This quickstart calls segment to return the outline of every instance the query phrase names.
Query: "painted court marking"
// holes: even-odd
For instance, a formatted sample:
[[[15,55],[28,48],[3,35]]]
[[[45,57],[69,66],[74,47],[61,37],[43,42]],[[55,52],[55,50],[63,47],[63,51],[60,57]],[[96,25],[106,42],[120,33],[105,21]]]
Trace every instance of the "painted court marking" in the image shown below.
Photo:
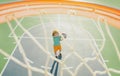
[[[0,74],[2,75],[5,70],[7,66],[10,61],[10,60],[9,56],[8,58],[5,57],[4,59],[7,59],[7,62],[6,63]],[[16,45],[10,56],[14,56],[13,55],[18,45],[16,43]],[[9,37],[13,37],[10,35],[14,34],[11,32],[8,36]],[[21,20],[20,18],[20,22],[22,22],[24,20],[24,16]],[[13,31],[15,31],[15,30],[18,26],[18,24],[17,24],[14,29]],[[12,42],[15,43],[17,42]],[[21,40],[21,39],[20,38],[20,40]]]
[[[14,32],[17,28],[18,26],[18,25],[17,23],[13,29]],[[24,19],[24,17],[22,17],[19,22],[21,23]],[[12,36],[13,32],[11,32],[8,37],[14,37]]]
[[[28,61],[32,63],[32,61],[28,59]],[[45,66],[40,66],[43,68],[45,68]],[[72,67],[67,67],[70,68]],[[66,69],[66,68],[65,67],[65,69]]]

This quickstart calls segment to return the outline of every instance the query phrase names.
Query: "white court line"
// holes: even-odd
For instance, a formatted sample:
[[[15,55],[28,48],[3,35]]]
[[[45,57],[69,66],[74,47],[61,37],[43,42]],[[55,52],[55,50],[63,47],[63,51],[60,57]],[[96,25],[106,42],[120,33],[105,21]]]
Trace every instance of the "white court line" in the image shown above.
[[[2,75],[5,70],[11,59],[9,57],[8,60],[5,65],[0,74]],[[16,45],[10,56],[14,56],[13,55],[18,45]]]
[[[62,62],[58,59],[57,59],[54,57],[47,51],[46,50],[38,41],[39,40],[36,40],[32,34],[26,29],[21,25],[17,19],[17,18],[14,17],[14,19],[19,25],[21,29],[25,32],[27,33],[25,34],[28,34],[31,38],[32,36],[32,39],[37,45],[41,50],[42,48],[41,52],[42,51],[48,55],[53,59],[59,62],[60,63]],[[50,75],[51,75],[48,71],[47,73]],[[43,71],[42,69],[41,71]]]
[[[61,14],[59,14],[57,15],[58,21],[58,27],[60,30],[62,26],[61,21]]]
[[[52,38],[40,37],[34,37],[36,39],[52,39]],[[33,37],[23,37],[21,37],[26,39],[29,38],[31,39]]]
[[[106,22],[104,18],[104,20],[105,25],[108,35],[109,33],[110,39],[112,37],[111,41],[112,39],[114,43],[113,44],[117,42],[114,42],[114,39],[111,34],[108,26],[107,21]],[[105,63],[108,62],[109,62],[109,60],[105,60],[103,61],[107,71],[108,70],[109,70],[109,69]],[[107,72],[109,76],[111,76],[110,71],[108,71]],[[103,37],[106,38],[104,36],[104,32],[102,30],[101,33],[103,33]],[[98,25],[100,25],[100,22],[99,23],[98,21]],[[99,17],[99,22],[100,20],[100,19]],[[118,56],[120,56],[119,54]],[[117,71],[116,73],[118,73]],[[101,27],[100,26],[100,28],[101,28]],[[102,58],[103,58],[103,57],[102,56]]]
[[[86,38],[82,39],[78,39],[74,38],[76,39],[69,38],[65,40],[94,40],[99,41],[103,41],[105,39],[84,39]]]
[[[105,27],[110,38],[113,44],[118,57],[119,62],[120,60],[120,51],[116,42],[114,39],[114,37],[112,35],[107,22],[105,19]]]
[[[104,66],[106,66],[104,62],[102,55],[99,53],[100,57],[100,59],[101,57],[104,64]],[[98,50],[99,50],[95,41],[96,40],[93,40],[95,45],[97,49]],[[89,33],[92,38],[95,38],[93,37],[92,36],[90,33],[91,32],[85,31],[88,32],[88,35]],[[107,67],[104,68],[106,69]],[[102,50],[101,48],[100,50]],[[84,28],[84,30],[85,30],[85,29]],[[102,64],[102,66],[103,66],[103,65]],[[108,72],[108,74],[109,74],[109,73]]]
[[[100,49],[100,53],[104,47],[105,41],[105,39],[106,41],[105,36],[100,23],[100,17],[98,17],[97,21],[98,19],[97,23],[92,19],[91,18],[92,21],[96,26],[98,30],[103,38],[103,40],[104,40],[101,48]],[[102,17],[101,16],[101,18],[102,18]]]
[[[62,70],[74,69],[72,68],[74,67],[65,67],[67,68],[62,68]],[[46,69],[51,69],[51,67],[41,66],[41,68]]]
[[[6,68],[11,59],[9,57],[8,60],[5,65],[0,74],[2,75]],[[12,56],[14,53],[18,45],[16,45],[10,56]],[[9,36],[8,35],[8,37],[9,37]]]
[[[34,62],[28,58],[26,56],[27,61],[33,64]]]
[[[104,60],[105,63],[110,61],[108,60]]]
[[[41,66],[41,68],[46,69],[51,69],[51,67]]]
[[[3,69],[0,74],[2,75],[10,61],[10,60],[9,58],[5,65]],[[18,46],[19,45],[16,45],[12,53],[11,54],[12,57],[15,52]],[[39,26],[37,25],[41,25],[39,24],[34,26],[30,28],[29,29],[29,30],[33,28]],[[19,36],[20,40],[21,41],[23,36],[24,36],[25,33],[23,33],[23,34],[20,38]],[[16,42],[15,41],[15,43],[16,43]]]
[[[14,32],[17,28],[18,26],[18,25],[17,23],[13,29]],[[24,19],[24,17],[22,17],[19,22],[21,23]],[[12,36],[13,32],[11,32],[8,37],[14,37]]]
[[[2,75],[5,70],[11,59],[9,58],[7,58],[8,60],[5,65],[0,74]],[[16,44],[16,45],[10,56],[14,56],[13,55],[15,52],[18,46],[18,44]],[[23,16],[22,21],[24,18]],[[7,36],[10,37],[10,36],[11,35]],[[21,37],[20,40],[21,42]],[[15,31],[14,29],[13,31]],[[12,35],[12,32],[11,33]]]
[[[52,22],[52,19],[49,19],[49,22],[54,25],[55,25],[53,20]],[[73,72],[68,69],[68,71],[72,76]],[[66,65],[67,64],[62,64],[62,67],[64,65],[66,68],[67,66]],[[62,63],[63,63],[63,62],[62,61]],[[62,71],[61,72],[62,74]]]
[[[45,38],[49,37],[48,36],[47,31],[45,27],[44,21],[43,21],[41,16],[39,16],[39,19],[41,23],[43,30]],[[43,40],[45,41],[45,45],[47,46],[45,46],[46,50],[49,50],[49,47],[48,40]],[[47,59],[45,65],[47,67],[49,63],[50,59],[49,55],[48,54]],[[49,74],[45,73],[45,76],[49,76],[47,75]],[[47,70],[46,68],[45,71],[46,73],[47,71]]]
[[[8,60],[5,65],[0,74],[2,75],[5,70],[11,59],[9,58],[6,58],[7,59],[8,59]],[[16,45],[10,56],[14,56],[13,55],[15,52],[18,46],[18,44],[16,44]],[[12,37],[9,35],[13,33],[12,32],[8,35],[8,37]],[[23,16],[22,21],[24,18]],[[17,23],[16,27],[18,25]],[[14,30],[15,32],[15,27]],[[20,40],[21,42],[21,37]],[[16,43],[15,41],[14,43]],[[4,58],[4,59],[5,59],[5,58]]]
[[[103,38],[105,41],[105,36],[101,26],[100,23],[101,22],[97,22],[96,24],[95,20],[91,19],[91,21],[95,24],[97,28],[100,33],[100,34]],[[97,20],[100,21],[100,19]]]
[[[62,70],[74,69],[72,68],[74,67],[65,67],[67,68],[62,68]]]
[[[24,61],[27,68],[28,74],[29,76],[32,76],[32,72],[30,68],[31,67],[30,63],[27,60],[26,58],[28,57],[26,55],[23,47],[22,44],[20,43],[20,40],[17,38],[17,35],[14,30],[14,32],[11,23],[10,22],[9,19],[6,19],[7,22],[11,31],[13,32],[14,39],[17,43],[18,44],[18,48],[21,55],[22,55]],[[21,26],[23,26],[22,24]],[[14,19],[14,16],[13,19]],[[15,20],[15,21],[17,21]],[[18,21],[19,22],[19,21]],[[17,22],[16,22],[17,23]]]
[[[34,62],[28,58],[26,56],[27,61],[33,64]],[[4,57],[5,61],[6,60],[10,59],[10,57]]]
[[[99,45],[97,44],[98,47],[102,46],[101,47],[99,50],[100,53],[104,47],[105,43],[105,39],[106,41],[105,36],[100,23],[100,19],[99,17],[97,22],[96,24],[95,20],[91,19],[92,21],[96,26],[101,35],[103,39],[103,41],[102,45]],[[94,51],[94,53],[95,53],[95,52]]]
[[[8,57],[4,57],[5,60],[8,60],[10,58]]]
[[[102,58],[103,66],[105,69],[106,71],[108,68],[102,55],[101,54],[102,49],[104,48],[105,42],[106,41],[104,41],[101,48],[100,48],[99,52],[98,52],[100,57]],[[97,27],[99,32],[100,32],[104,40],[105,38],[105,36],[100,23],[100,18],[98,16],[98,23],[93,22],[97,25],[99,25]],[[108,70],[107,74],[110,75],[109,71]],[[97,45],[97,44],[96,43],[96,45]],[[97,47],[97,49],[98,49],[98,48]]]
[[[88,66],[88,64],[85,63],[85,62],[83,62],[87,69],[93,74],[92,68],[90,68],[90,66]],[[77,52],[74,51],[74,53],[80,60],[83,60],[81,56],[77,54]],[[78,69],[81,67],[78,67],[78,69],[75,70],[75,73],[72,75],[75,76],[77,72],[78,73]],[[84,30],[85,32],[88,33],[89,36],[89,34],[87,30],[84,29],[82,31]],[[80,66],[81,64],[77,65]],[[71,47],[71,46],[68,46]],[[81,28],[80,28],[81,29]],[[80,30],[81,31],[81,30]],[[91,34],[90,34],[91,35]]]
[[[75,39],[71,38],[67,38],[66,40],[93,40],[100,41],[104,41],[104,39],[79,39],[73,38]],[[35,37],[33,38],[39,39],[53,39],[51,37],[45,38],[47,37],[41,37],[37,36],[39,37]],[[24,37],[26,36],[22,37],[23,38],[31,38],[33,37]]]

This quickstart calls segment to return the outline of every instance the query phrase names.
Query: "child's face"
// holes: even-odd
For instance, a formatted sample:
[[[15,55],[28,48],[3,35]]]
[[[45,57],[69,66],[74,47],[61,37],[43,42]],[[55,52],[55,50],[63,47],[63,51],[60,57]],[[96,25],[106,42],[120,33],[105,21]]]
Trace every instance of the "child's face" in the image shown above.
[[[55,33],[54,37],[55,36],[59,36],[59,33]]]

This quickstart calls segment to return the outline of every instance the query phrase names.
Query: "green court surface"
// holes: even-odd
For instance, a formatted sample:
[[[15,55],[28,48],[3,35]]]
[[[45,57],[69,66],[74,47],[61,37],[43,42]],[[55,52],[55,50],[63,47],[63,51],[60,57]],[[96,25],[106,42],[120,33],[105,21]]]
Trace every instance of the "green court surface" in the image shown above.
[[[107,67],[109,69],[115,69],[116,71],[120,71],[120,61],[118,55],[119,57],[120,47],[120,29],[117,28],[110,24],[108,24],[105,22],[99,22],[98,20],[94,20],[90,18],[79,16],[70,15],[64,14],[54,14],[52,15],[44,15],[38,16],[40,15],[25,17],[17,19],[19,23],[37,39],[38,38],[42,36],[37,32],[30,32],[31,29],[38,26],[39,25],[43,31],[44,33],[44,30],[47,30],[48,38],[49,38],[53,37],[50,35],[52,31],[52,30],[57,29],[64,32],[64,31],[67,33],[68,37],[68,39],[66,39],[66,43],[69,43],[71,46],[75,44],[83,43],[89,44],[91,40],[93,43],[93,48],[96,49],[97,52],[99,52],[101,57],[98,56],[98,61],[99,59],[102,61],[103,65]],[[0,49],[12,56],[13,56],[14,53],[19,44],[15,41],[15,37],[19,38],[17,39],[19,40],[25,37],[22,35],[26,34],[26,33],[15,20],[13,20],[8,22],[10,22],[10,24],[6,22],[0,24]],[[95,1],[97,2],[95,3],[101,4],[119,9],[120,7],[119,2],[120,4],[120,0],[99,0],[91,0],[92,4]],[[2,54],[0,54],[0,74],[4,76],[6,76],[4,73],[4,72],[6,68],[9,63],[10,59]],[[111,76],[120,76],[120,73],[112,72],[110,71]],[[50,43],[48,39],[47,41],[49,44],[50,47],[52,44],[50,38]],[[8,0],[4,1],[1,1],[1,5],[3,3],[7,3]],[[12,28],[13,31],[10,30],[10,26],[11,24]],[[97,57],[97,55],[92,51],[95,57]],[[52,51],[48,51],[53,55],[54,55]],[[83,47],[81,47],[79,48],[85,49],[84,45]],[[77,43],[75,40],[75,39],[79,41]],[[42,28],[44,25],[44,29]],[[73,43],[71,42],[73,39]],[[106,75],[104,76],[108,76],[110,75]],[[76,35],[79,34],[80,32],[80,35]],[[18,42],[22,43],[21,41]],[[16,36],[14,34],[15,32]],[[65,45],[64,42],[63,45]],[[78,48],[77,45],[76,48]],[[92,57],[90,56],[89,56],[90,58]],[[90,0],[85,0],[88,1]],[[41,31],[40,34],[42,33]],[[95,41],[95,46],[94,44]],[[45,47],[44,44],[43,46]],[[49,49],[52,50],[51,48]],[[59,19],[58,17],[59,15]],[[29,37],[28,35],[27,37]],[[67,49],[66,47],[65,49]],[[102,76],[101,74],[100,76]],[[83,35],[84,34],[86,35]],[[87,42],[88,40],[88,43]],[[42,43],[41,44],[42,46]]]

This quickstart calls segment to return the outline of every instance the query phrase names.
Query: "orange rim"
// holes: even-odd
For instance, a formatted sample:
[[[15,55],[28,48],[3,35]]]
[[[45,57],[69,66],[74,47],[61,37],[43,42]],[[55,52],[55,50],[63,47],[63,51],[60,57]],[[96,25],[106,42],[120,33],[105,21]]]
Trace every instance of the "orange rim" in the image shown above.
[[[13,13],[17,13],[21,11],[25,11],[26,9],[26,5],[27,7],[31,6],[29,7],[37,6],[41,6],[48,5],[44,7],[28,8],[31,10],[36,10],[40,9],[39,10],[44,8],[47,9],[56,9],[61,8],[65,10],[72,10],[70,9],[79,11],[81,12],[77,12],[81,14],[75,14],[77,15],[81,15],[89,17],[96,19],[98,18],[95,16],[101,15],[99,16],[104,16],[107,20],[108,23],[115,26],[115,27],[120,28],[120,24],[119,26],[120,20],[120,10],[117,9],[104,6],[90,3],[83,2],[79,2],[65,1],[57,1],[51,0],[53,1],[46,0],[44,1],[28,1],[16,2],[8,4],[1,4],[0,7],[1,7],[0,10],[1,11],[0,14],[0,23],[6,22],[5,21],[5,15],[11,14]],[[65,14],[65,12],[60,11],[56,10],[59,12],[50,12],[50,14],[54,14],[61,13]],[[15,16],[19,18],[22,17],[22,15],[18,16]],[[16,9],[19,8],[22,7],[21,9],[15,10],[15,7]],[[9,10],[12,9],[14,9],[10,11],[6,11],[4,10]],[[93,16],[87,15],[88,14],[93,14]],[[85,12],[86,12],[86,15],[82,13]],[[30,15],[34,15],[32,14],[27,14]],[[28,15],[23,15],[23,16],[27,16]]]

